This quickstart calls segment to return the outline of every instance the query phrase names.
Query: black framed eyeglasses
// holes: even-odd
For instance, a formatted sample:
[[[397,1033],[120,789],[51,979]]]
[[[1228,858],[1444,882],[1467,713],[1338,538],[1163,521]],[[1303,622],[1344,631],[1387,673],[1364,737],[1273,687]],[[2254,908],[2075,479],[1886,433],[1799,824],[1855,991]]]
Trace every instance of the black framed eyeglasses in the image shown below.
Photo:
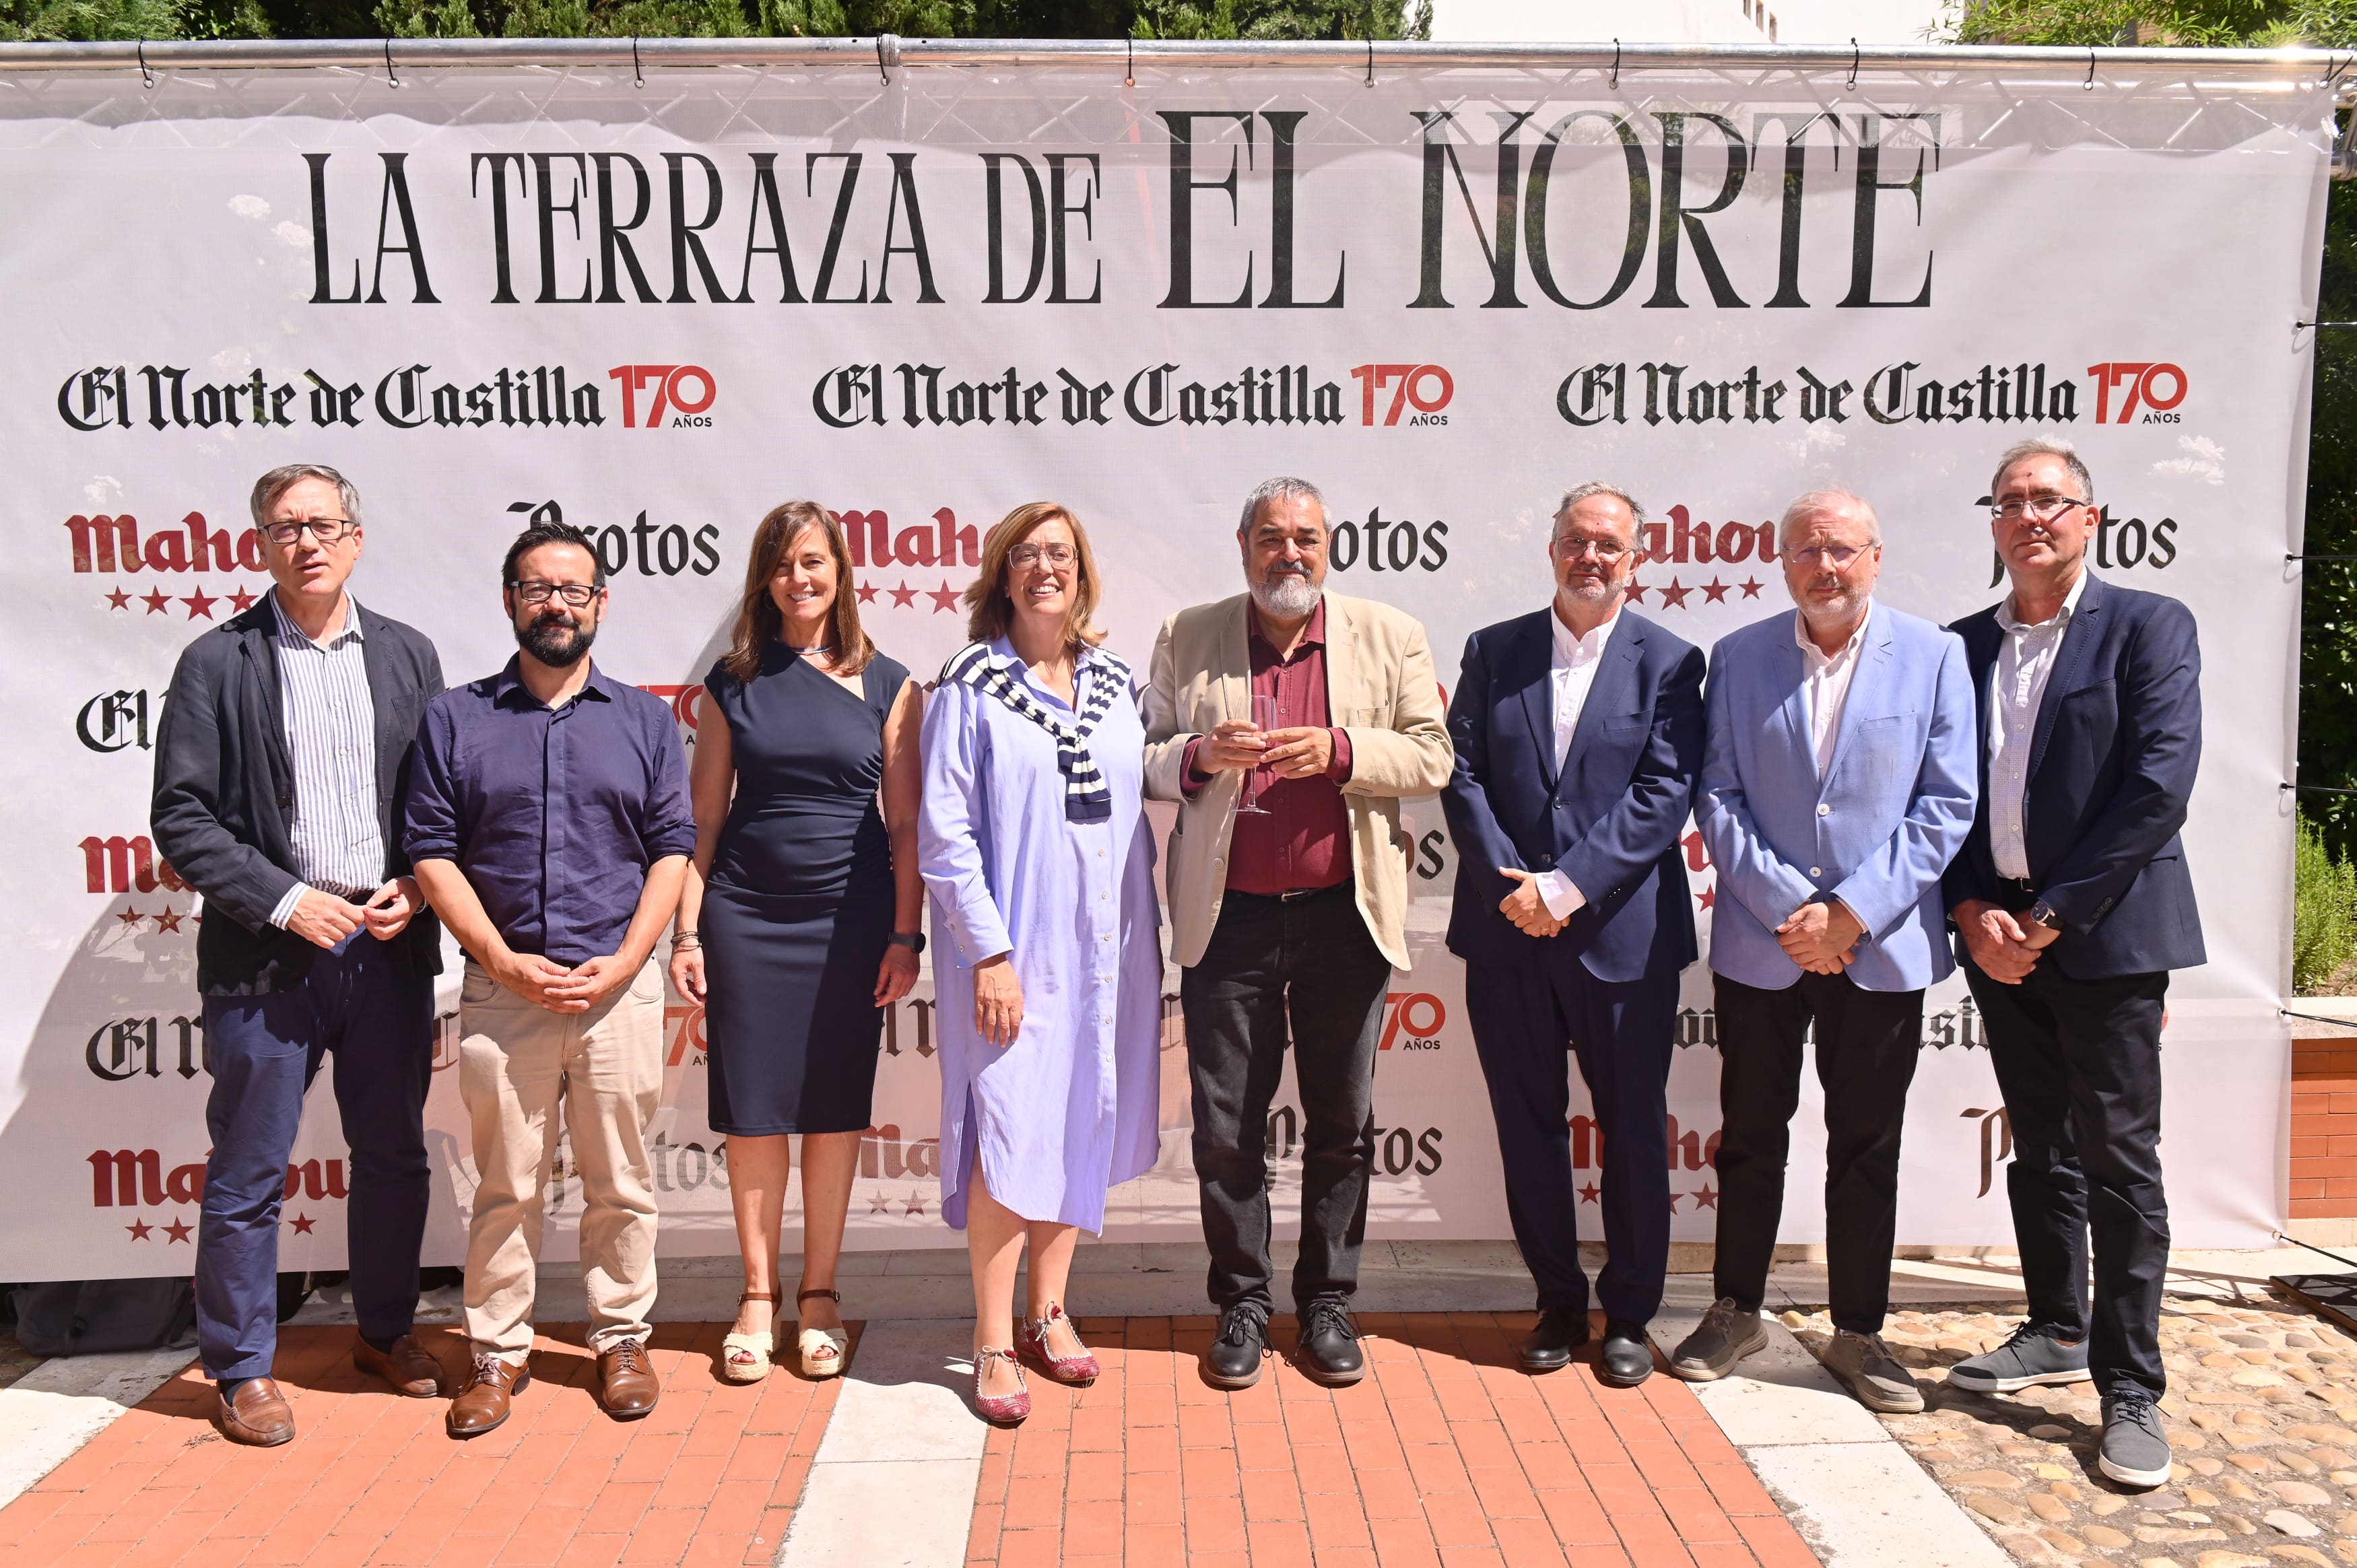
[[[578,608],[590,605],[605,590],[589,585],[571,584],[554,584],[534,580],[511,582],[509,587],[524,605],[535,606],[546,604],[554,596],[569,607]]]
[[[1992,518],[2004,521],[2018,521],[2024,518],[2041,522],[2050,521],[2070,508],[2090,504],[2079,498],[2059,494],[2046,494],[2022,498],[2009,498],[1990,506]]]
[[[332,546],[359,531],[361,524],[351,520],[329,517],[307,520],[276,521],[265,525],[262,532],[274,543],[285,548],[295,545],[307,529],[321,546]]]

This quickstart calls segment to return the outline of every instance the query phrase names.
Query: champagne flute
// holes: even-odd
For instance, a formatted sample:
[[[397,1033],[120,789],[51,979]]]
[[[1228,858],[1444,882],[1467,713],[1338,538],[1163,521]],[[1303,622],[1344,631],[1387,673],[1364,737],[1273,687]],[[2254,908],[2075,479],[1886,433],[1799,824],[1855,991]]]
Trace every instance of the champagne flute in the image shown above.
[[[1252,723],[1255,731],[1264,738],[1276,725],[1276,704],[1274,696],[1254,694],[1251,699]],[[1237,814],[1272,815],[1256,803],[1261,786],[1261,770],[1256,767],[1247,774],[1236,809]]]

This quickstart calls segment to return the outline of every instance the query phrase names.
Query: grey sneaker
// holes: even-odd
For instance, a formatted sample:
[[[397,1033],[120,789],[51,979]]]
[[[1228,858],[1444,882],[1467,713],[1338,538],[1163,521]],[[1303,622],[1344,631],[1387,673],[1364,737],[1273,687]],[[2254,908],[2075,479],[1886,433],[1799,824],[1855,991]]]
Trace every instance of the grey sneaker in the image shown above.
[[[1958,1362],[1950,1368],[1947,1380],[1955,1386],[1980,1392],[2011,1392],[2034,1386],[2083,1381],[2091,1379],[2085,1343],[2067,1345],[2057,1339],[2051,1326],[2026,1321],[2001,1347]]]
[[[1670,1370],[1684,1380],[1714,1380],[1725,1377],[1739,1360],[1765,1348],[1768,1339],[1758,1312],[1742,1310],[1732,1298],[1720,1298],[1708,1309],[1698,1326],[1679,1346],[1670,1360]]]
[[[1826,1368],[1847,1385],[1867,1409],[1882,1413],[1913,1413],[1922,1412],[1925,1403],[1919,1387],[1878,1335],[1863,1335],[1842,1329],[1836,1332],[1823,1359]]]
[[[2099,1450],[2099,1466],[2105,1477],[2124,1486],[2147,1489],[2161,1487],[2170,1479],[2173,1455],[2153,1398],[2139,1389],[2104,1395],[2102,1403],[2104,1429]]]

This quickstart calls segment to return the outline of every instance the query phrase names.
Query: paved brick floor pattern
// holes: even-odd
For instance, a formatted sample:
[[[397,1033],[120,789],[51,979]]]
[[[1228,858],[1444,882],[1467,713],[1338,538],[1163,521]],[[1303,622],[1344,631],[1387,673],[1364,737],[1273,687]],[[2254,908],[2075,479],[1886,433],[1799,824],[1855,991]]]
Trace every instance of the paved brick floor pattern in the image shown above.
[[[968,1552],[969,1568],[1813,1568],[1817,1561],[1686,1386],[1660,1373],[1634,1391],[1599,1386],[1589,1358],[1561,1372],[1532,1379],[1513,1366],[1512,1345],[1531,1326],[1532,1314],[1367,1314],[1359,1317],[1372,1373],[1351,1390],[1323,1390],[1277,1358],[1254,1389],[1230,1395],[1205,1385],[1195,1364],[1215,1328],[1211,1318],[1084,1319],[1080,1327],[1104,1367],[1093,1387],[1070,1391],[1033,1376],[1034,1415],[1021,1427],[989,1437]],[[1294,1324],[1280,1316],[1274,1340],[1289,1350]]]
[[[282,1328],[277,1374],[299,1423],[296,1442],[268,1451],[222,1441],[206,1419],[215,1395],[191,1367],[0,1512],[0,1561],[45,1568],[228,1568],[236,1564],[303,1564],[307,1568],[487,1568],[490,1565],[765,1564],[773,1561],[837,1394],[836,1381],[810,1382],[781,1370],[757,1387],[722,1384],[712,1372],[725,1324],[659,1326],[650,1350],[666,1388],[656,1409],[639,1422],[614,1422],[594,1402],[595,1364],[576,1326],[552,1326],[536,1346],[533,1384],[516,1396],[516,1413],[497,1432],[460,1444],[444,1433],[445,1401],[401,1399],[351,1368],[350,1327]],[[422,1335],[453,1374],[466,1360],[463,1341],[446,1329]]]

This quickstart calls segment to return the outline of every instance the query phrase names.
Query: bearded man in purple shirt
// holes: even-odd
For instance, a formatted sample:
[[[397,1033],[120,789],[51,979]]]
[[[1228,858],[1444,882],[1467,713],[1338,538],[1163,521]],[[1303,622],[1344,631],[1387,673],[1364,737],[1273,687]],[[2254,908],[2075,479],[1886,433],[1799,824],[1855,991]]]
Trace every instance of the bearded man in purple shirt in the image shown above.
[[[468,956],[461,1000],[460,1082],[479,1169],[464,1280],[473,1371],[447,1417],[451,1436],[470,1437],[500,1426],[528,1380],[537,1259],[560,1108],[583,1188],[581,1250],[601,1404],[618,1419],[644,1416],[661,1392],[646,1348],[654,1297],[657,1214],[646,1135],[662,1088],[662,972],[651,952],[673,908],[694,841],[683,751],[667,705],[593,669],[587,656],[607,605],[603,566],[586,534],[559,521],[531,526],[509,548],[501,583],[521,651],[500,673],[445,693],[425,710],[404,837],[426,897]]]

